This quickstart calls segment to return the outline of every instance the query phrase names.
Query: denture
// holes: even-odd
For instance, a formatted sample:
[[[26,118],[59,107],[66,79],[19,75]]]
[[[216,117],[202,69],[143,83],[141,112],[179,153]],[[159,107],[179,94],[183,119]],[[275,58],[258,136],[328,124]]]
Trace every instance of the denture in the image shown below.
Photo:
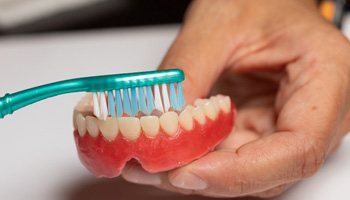
[[[144,115],[132,116],[112,117],[108,116],[103,119],[95,117],[92,98],[92,95],[86,95],[77,105],[74,110],[73,122],[74,126],[74,135],[79,157],[81,161],[86,167],[90,171],[95,175],[101,177],[115,177],[119,175],[127,162],[133,159],[137,160],[146,171],[153,173],[170,170],[184,165],[204,155],[215,148],[231,131],[234,121],[236,112],[233,104],[228,96],[219,95],[206,99],[197,99],[193,105],[187,105],[180,111],[169,111],[152,115],[142,116]]]

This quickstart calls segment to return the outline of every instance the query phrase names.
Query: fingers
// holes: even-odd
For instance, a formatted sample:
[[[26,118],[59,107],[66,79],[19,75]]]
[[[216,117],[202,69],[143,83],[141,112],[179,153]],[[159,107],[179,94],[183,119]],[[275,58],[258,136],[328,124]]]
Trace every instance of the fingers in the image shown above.
[[[318,168],[317,164],[306,161],[313,157],[313,149],[308,149],[308,147],[304,147],[305,141],[290,132],[280,132],[259,140],[254,141],[243,146],[236,151],[220,150],[213,152],[194,162],[182,168],[172,171],[168,173],[150,174],[144,171],[141,167],[129,166],[123,172],[122,176],[128,181],[143,184],[149,184],[163,189],[186,194],[199,194],[207,196],[224,197],[235,197],[256,194],[257,196],[266,197],[276,195],[283,191],[287,187],[281,186],[298,180],[305,176],[313,167],[315,172]]]
[[[200,3],[195,2],[189,11],[186,22],[160,65],[160,69],[175,68],[180,68],[184,70],[185,74],[184,88],[187,101],[191,102],[198,97],[203,97],[207,95],[211,87],[222,71],[228,58],[231,48],[229,33],[224,28],[228,26],[220,26],[221,22],[213,22],[213,19],[207,16],[213,16],[209,13],[217,13],[216,4]],[[198,10],[197,6],[203,7]],[[212,31],[214,29],[217,31]]]
[[[123,170],[122,175],[123,178],[128,181],[134,183],[138,184],[151,185],[160,185],[162,181],[161,182],[161,178],[160,174],[151,174],[143,170],[141,166],[136,162],[129,162],[125,167]]]
[[[252,196],[262,198],[270,198],[278,196],[291,187],[294,183],[294,182],[292,183],[284,184],[276,187],[269,190],[258,193],[251,195]]]

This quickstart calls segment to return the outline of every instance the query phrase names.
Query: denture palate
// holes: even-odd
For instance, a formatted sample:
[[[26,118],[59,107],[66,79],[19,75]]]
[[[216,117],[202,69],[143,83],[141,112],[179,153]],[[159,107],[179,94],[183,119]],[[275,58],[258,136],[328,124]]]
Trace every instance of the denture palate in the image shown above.
[[[194,105],[188,105],[179,111],[169,109],[165,112],[158,112],[158,115],[149,115],[141,114],[137,116],[128,116],[116,117],[108,116],[101,118],[94,116],[92,104],[92,95],[88,95],[83,100],[79,102],[74,111],[74,127],[79,133],[80,137],[84,137],[87,133],[96,138],[100,134],[108,141],[113,141],[120,133],[125,139],[133,141],[138,139],[142,133],[147,137],[152,138],[156,137],[161,132],[160,129],[170,137],[176,137],[179,128],[181,127],[187,131],[191,131],[195,125],[195,121],[199,125],[204,125],[207,120],[216,120],[220,112],[229,113],[231,108],[231,102],[230,97],[221,95],[214,96],[209,99],[197,99],[194,103]]]

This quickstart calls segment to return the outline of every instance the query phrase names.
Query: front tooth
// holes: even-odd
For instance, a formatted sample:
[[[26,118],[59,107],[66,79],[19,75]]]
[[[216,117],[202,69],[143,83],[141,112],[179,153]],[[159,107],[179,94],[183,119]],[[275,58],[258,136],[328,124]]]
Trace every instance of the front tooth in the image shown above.
[[[105,120],[100,120],[98,121],[99,125],[99,128],[102,134],[107,140],[112,141],[115,139],[118,134],[119,131],[117,119],[113,117],[107,117],[107,119]]]
[[[82,137],[86,134],[86,122],[84,116],[80,113],[77,114],[75,119],[79,135]]]
[[[202,106],[199,106],[195,107],[192,111],[193,118],[201,125],[204,125],[205,121],[205,117],[204,112]]]
[[[170,111],[172,112],[167,112],[162,115],[159,119],[160,123],[160,125],[165,132],[169,135],[171,136],[175,136],[177,132],[178,128],[178,122],[179,122],[178,118],[178,114],[176,112]]]
[[[141,130],[140,120],[138,118],[134,117],[120,117],[122,118],[118,118],[118,124],[121,132],[123,136],[127,139],[131,140],[135,140],[140,136]]]
[[[211,102],[213,101],[207,101],[203,106],[205,114],[212,120],[215,120],[217,116],[218,113],[217,113],[213,103]]]
[[[89,116],[87,116],[86,119],[86,126],[87,130],[92,137],[97,137],[99,132],[98,125],[98,121],[95,117]]]
[[[193,126],[193,120],[192,118],[191,111],[187,109],[185,109],[180,113],[179,118],[179,122],[182,127],[186,130],[188,131],[192,130]]]
[[[140,122],[143,130],[145,134],[146,135],[150,137],[154,137],[158,134],[160,126],[159,118],[156,116],[144,116],[140,118]]]

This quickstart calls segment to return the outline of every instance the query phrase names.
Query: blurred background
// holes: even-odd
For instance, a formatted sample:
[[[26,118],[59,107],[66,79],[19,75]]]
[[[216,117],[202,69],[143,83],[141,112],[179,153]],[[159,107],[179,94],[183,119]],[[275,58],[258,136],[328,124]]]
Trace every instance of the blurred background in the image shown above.
[[[182,21],[185,11],[191,0],[95,0],[0,0],[0,36],[19,34],[27,34],[57,31],[67,31],[108,28],[153,25],[180,23]],[[344,24],[344,17],[349,9],[346,4],[347,0],[318,0],[323,15],[337,26],[340,27]]]
[[[119,27],[153,25],[177,23],[181,22],[185,11],[190,1],[188,0],[97,0],[0,0],[0,36],[15,34],[26,34],[59,31],[69,31],[91,29]]]
[[[50,82],[78,77],[155,69],[178,32],[180,25],[190,0],[0,0],[0,83],[0,97],[7,92],[12,92]],[[84,169],[78,158],[72,136],[72,109],[83,94],[73,94],[62,96],[35,104],[15,113],[0,121],[0,130],[2,138],[0,142],[0,199],[9,200],[33,199],[38,200],[89,200],[112,199],[168,199],[209,200],[214,199],[195,196],[184,196],[124,182],[120,179],[97,179]],[[331,157],[319,173],[312,178],[304,181],[276,200],[292,200],[349,199],[350,169],[350,137],[347,138],[338,153]],[[350,35],[350,17],[346,14],[345,0],[329,0],[320,5],[322,14],[330,21],[342,28],[346,35]]]

